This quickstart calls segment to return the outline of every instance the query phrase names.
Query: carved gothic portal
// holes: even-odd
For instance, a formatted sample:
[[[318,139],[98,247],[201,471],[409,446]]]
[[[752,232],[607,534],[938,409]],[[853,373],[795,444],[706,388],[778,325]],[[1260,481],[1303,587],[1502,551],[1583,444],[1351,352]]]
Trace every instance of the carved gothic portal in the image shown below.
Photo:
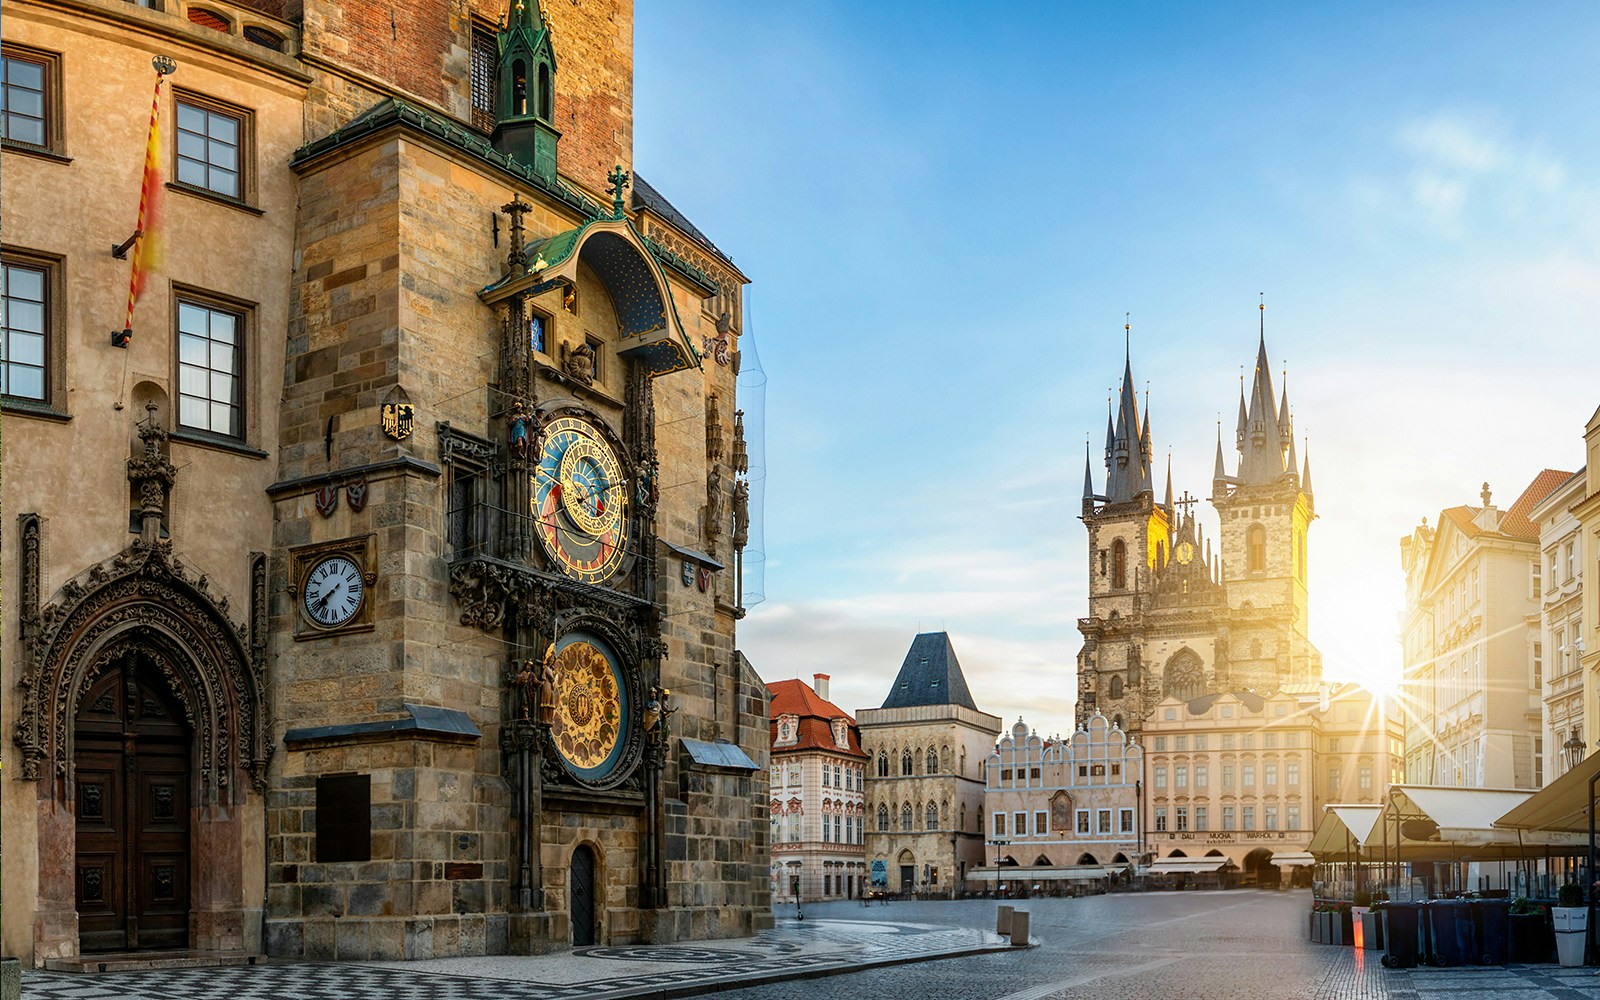
[[[81,951],[184,947],[188,941],[190,901],[191,734],[178,704],[150,658],[130,651],[101,674],[80,705],[74,724],[74,753],[76,833],[76,903]]]
[[[260,928],[246,928],[244,889],[247,817],[262,805],[248,790],[264,788],[269,749],[264,685],[265,561],[255,556],[251,565],[250,634],[229,616],[229,602],[173,556],[169,543],[142,541],[67,583],[48,604],[39,604],[38,518],[22,518],[20,610],[23,658],[13,739],[22,752],[18,778],[38,782],[39,903],[34,928],[35,961],[75,955],[82,948],[183,946],[204,950],[234,950],[252,943]],[[129,707],[127,680],[132,676],[138,704]]]

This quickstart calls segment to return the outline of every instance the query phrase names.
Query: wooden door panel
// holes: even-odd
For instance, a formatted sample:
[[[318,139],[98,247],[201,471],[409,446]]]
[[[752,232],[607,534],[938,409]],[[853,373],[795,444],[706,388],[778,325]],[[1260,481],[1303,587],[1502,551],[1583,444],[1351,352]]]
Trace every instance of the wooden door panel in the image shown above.
[[[80,951],[183,947],[187,945],[191,890],[190,833],[191,741],[181,721],[182,713],[161,682],[130,657],[101,677],[85,697],[75,725],[76,898]]]
[[[79,914],[80,944],[86,950],[115,949],[125,947],[126,883],[123,848],[124,835],[123,758],[119,752],[79,747],[75,777],[75,803],[77,824],[76,905]]]

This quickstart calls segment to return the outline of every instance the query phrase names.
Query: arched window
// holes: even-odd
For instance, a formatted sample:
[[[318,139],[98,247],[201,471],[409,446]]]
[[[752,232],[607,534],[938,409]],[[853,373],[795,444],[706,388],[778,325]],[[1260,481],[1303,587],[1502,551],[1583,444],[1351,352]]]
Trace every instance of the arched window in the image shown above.
[[[513,61],[512,76],[512,101],[513,113],[518,116],[527,114],[527,82],[525,65],[521,59]]]
[[[1050,861],[1046,855],[1040,854],[1033,863],[1036,866],[1043,867],[1052,865]]]
[[[930,831],[939,829],[939,818],[937,805],[931,801],[927,805],[925,811],[925,828]]]
[[[948,745],[944,745],[941,750],[941,762],[943,771],[948,773],[951,769],[952,759],[951,749]]]
[[[901,771],[901,776],[908,776],[913,774],[913,758],[911,750],[907,749],[902,752]]]
[[[889,759],[886,751],[880,750],[877,759],[877,777],[885,778],[889,776]]]
[[[1163,695],[1175,697],[1185,701],[1194,699],[1205,693],[1205,677],[1204,664],[1197,654],[1185,647],[1172,657],[1165,666],[1163,673]]]
[[[926,766],[928,774],[937,774],[939,771],[939,762],[937,753],[932,747],[927,751],[926,758]]]
[[[538,69],[538,116],[547,122],[553,119],[553,101],[550,69],[547,63],[540,62]]]
[[[1112,699],[1119,699],[1123,697],[1123,682],[1120,675],[1113,675],[1110,682],[1109,689],[1109,694]]]
[[[901,828],[902,832],[913,832],[913,809],[910,803],[907,802],[903,804],[901,820]]]
[[[1126,589],[1126,571],[1127,553],[1126,546],[1123,540],[1119,539],[1114,542],[1112,550],[1112,588],[1117,589]]]
[[[1266,531],[1260,524],[1251,526],[1247,533],[1248,567],[1251,572],[1266,571]]]
[[[941,826],[949,826],[950,814],[950,809],[948,800],[942,800],[940,804],[940,818]]]
[[[890,828],[889,823],[889,812],[886,805],[880,805],[878,811],[877,826],[878,832],[888,832]]]
[[[1119,713],[1114,716],[1113,725],[1119,730],[1123,729],[1123,716]]]
[[[960,774],[965,777],[967,770],[966,752],[963,747],[960,751]]]

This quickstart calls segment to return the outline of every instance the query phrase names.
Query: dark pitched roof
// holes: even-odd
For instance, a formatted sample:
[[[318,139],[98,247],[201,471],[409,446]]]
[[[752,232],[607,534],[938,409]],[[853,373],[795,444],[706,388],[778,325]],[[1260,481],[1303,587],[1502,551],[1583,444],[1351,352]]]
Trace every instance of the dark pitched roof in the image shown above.
[[[921,633],[914,639],[890,692],[881,707],[886,709],[915,706],[955,704],[977,711],[947,632]]]
[[[669,201],[642,177],[635,174],[632,180],[632,189],[636,205],[659,215],[672,225],[725,263],[733,266],[733,260],[724,253]]]

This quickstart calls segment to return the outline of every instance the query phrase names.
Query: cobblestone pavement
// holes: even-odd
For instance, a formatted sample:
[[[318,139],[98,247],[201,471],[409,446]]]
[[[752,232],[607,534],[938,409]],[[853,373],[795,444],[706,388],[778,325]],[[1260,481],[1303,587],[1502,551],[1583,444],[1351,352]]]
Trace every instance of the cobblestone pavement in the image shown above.
[[[718,1000],[815,1000],[832,997],[914,1000],[957,998],[964,1000],[1220,1000],[1481,1000],[1486,996],[1516,1000],[1572,1000],[1600,996],[1600,980],[1593,969],[1564,969],[1551,965],[1480,968],[1392,970],[1381,967],[1379,953],[1313,944],[1304,939],[1309,892],[1239,891],[1125,894],[1073,899],[1025,900],[1014,904],[1029,911],[1036,947],[1024,951],[957,958],[810,982],[789,982],[722,993]],[[993,901],[953,902],[897,902],[869,911],[881,919],[993,925]],[[829,916],[862,911],[858,903],[807,907],[807,916]]]
[[[1378,953],[1311,944],[1303,938],[1309,894],[1242,891],[1155,893],[1017,902],[1030,913],[1036,948],[995,951],[993,901],[903,902],[868,907],[844,903],[807,906],[805,922],[795,922],[792,907],[778,907],[779,928],[752,939],[657,947],[597,947],[552,956],[451,959],[409,963],[278,963],[246,968],[165,971],[92,976],[31,971],[24,975],[24,998],[43,1000],[278,1000],[543,1000],[575,997],[696,996],[750,981],[769,983],[716,994],[727,1000],[816,1000],[833,997],[897,1000],[1166,1000],[1479,1000],[1483,996],[1528,1000],[1600,999],[1600,980],[1593,969],[1564,969],[1549,965],[1490,968],[1389,970],[1378,964]],[[956,955],[939,961],[918,961],[940,953]]]
[[[24,973],[23,996],[29,1000],[375,1000],[551,1000],[558,998],[617,998],[641,996],[693,996],[715,991],[719,985],[823,974],[1006,948],[1005,939],[970,927],[887,922],[881,909],[867,913],[849,911],[850,921],[818,915],[801,923],[787,918],[780,927],[751,939],[718,941],[674,946],[601,946],[535,957],[499,956],[388,963],[272,963],[251,967],[167,970],[91,975],[30,970]]]

